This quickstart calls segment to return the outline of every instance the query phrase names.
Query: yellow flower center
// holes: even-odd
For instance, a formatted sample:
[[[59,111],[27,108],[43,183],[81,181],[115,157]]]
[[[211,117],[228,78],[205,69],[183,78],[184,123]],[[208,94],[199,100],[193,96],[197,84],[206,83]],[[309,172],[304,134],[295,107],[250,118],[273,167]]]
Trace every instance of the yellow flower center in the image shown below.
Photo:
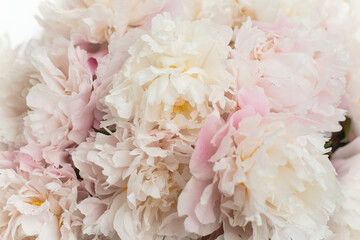
[[[189,102],[187,101],[181,100],[183,101],[179,101],[181,102],[176,104],[173,106],[173,111],[176,113],[189,113],[191,109],[191,106]]]
[[[35,200],[31,202],[28,202],[29,204],[37,206],[41,206],[44,202],[45,201],[39,201]]]
[[[178,66],[174,65],[170,65],[169,68],[173,68],[174,69],[178,68]],[[185,69],[184,67],[181,73],[185,73],[188,69],[186,66]]]

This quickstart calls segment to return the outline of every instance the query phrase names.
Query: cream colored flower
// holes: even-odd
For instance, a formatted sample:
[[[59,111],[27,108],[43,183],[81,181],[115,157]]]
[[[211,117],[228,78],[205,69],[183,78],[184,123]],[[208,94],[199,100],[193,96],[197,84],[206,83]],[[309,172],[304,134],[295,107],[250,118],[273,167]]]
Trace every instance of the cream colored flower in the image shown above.
[[[141,26],[146,21],[147,21],[161,11],[164,7],[167,2],[172,2],[168,0],[132,0],[131,2],[127,1],[126,4],[131,6],[130,7],[129,22],[129,26],[134,27]]]
[[[93,134],[94,136],[88,138],[86,142],[81,143],[72,154],[72,159],[76,168],[79,169],[82,178],[86,188],[93,196],[104,198],[113,194],[120,189],[123,189],[127,187],[127,178],[135,169],[129,168],[134,161],[136,161],[135,156],[130,154],[135,148],[133,144],[134,138],[127,128],[119,128],[116,132],[110,135],[106,135],[101,133]]]
[[[97,44],[109,41],[110,37],[119,38],[127,31],[129,27],[136,27],[143,24],[156,14],[162,10],[167,0],[80,0],[65,0],[58,3],[43,2],[40,8],[42,15],[41,23],[46,29],[48,36],[52,35],[56,36],[60,34],[64,37],[72,40],[76,44],[86,42]]]
[[[141,37],[129,50],[130,56],[123,66],[120,72],[113,75],[113,85],[109,95],[104,100],[110,111],[105,117],[107,120],[104,124],[110,125],[125,121],[133,122],[137,127],[136,134],[138,140],[144,142],[140,145],[145,146],[158,141],[166,136],[176,136],[191,143],[196,140],[198,131],[207,115],[214,109],[218,109],[223,113],[234,107],[235,103],[232,99],[232,93],[234,86],[234,80],[227,70],[227,59],[230,49],[228,45],[232,35],[231,29],[224,26],[209,24],[202,22],[190,22],[179,19],[172,20],[168,14],[158,16],[153,19],[151,31]]]
[[[360,153],[359,148],[360,142],[360,138],[357,138],[345,147],[338,149],[333,156],[332,163],[336,170],[338,175],[338,179],[341,185],[342,199],[337,211],[332,218],[330,224],[331,229],[334,231],[335,235],[328,239],[337,240],[339,239],[344,240],[353,240],[360,239],[360,187],[359,183],[360,179],[359,175],[360,163]]]
[[[9,42],[0,39],[0,117],[1,121],[0,126],[0,149],[5,150],[15,150],[26,144],[23,132],[24,128],[23,117],[25,116],[28,109],[25,98],[31,86],[32,81],[36,82],[34,74],[37,72],[31,64],[28,54],[34,44],[30,44],[27,46],[22,46],[17,49],[12,49]]]
[[[174,150],[166,157],[154,157],[150,156],[136,146],[136,141],[129,125],[124,128],[117,127],[117,131],[108,136],[98,132],[95,138],[89,138],[87,143],[82,143],[72,155],[75,166],[80,170],[80,176],[84,179],[86,188],[94,197],[86,199],[79,204],[79,208],[85,216],[83,230],[86,234],[113,239],[117,238],[133,240],[153,239],[157,234],[180,239],[188,235],[182,226],[184,218],[177,215],[177,203],[178,197],[190,176],[188,165],[189,153],[184,152],[185,147],[178,146],[174,144],[171,148],[180,148],[183,153]],[[93,211],[94,207],[98,210]]]
[[[126,30],[128,19],[128,8],[121,1],[105,0],[65,0],[58,3],[45,2],[40,5],[40,11],[43,17],[40,22],[45,28],[49,37],[51,33],[54,36],[61,35],[66,38],[71,39],[76,43],[88,42],[95,43],[102,43],[108,40],[115,31],[120,37]]]
[[[204,236],[216,230],[223,224],[224,230],[224,239],[228,240],[243,239],[267,239],[320,240],[332,234],[327,225],[329,218],[334,211],[340,199],[339,185],[333,168],[325,153],[324,145],[325,141],[321,134],[315,132],[311,127],[295,122],[269,115],[264,117],[257,114],[253,109],[248,106],[233,114],[225,125],[216,115],[210,115],[200,134],[198,142],[190,163],[190,170],[193,176],[184,189],[179,198],[178,211],[180,215],[188,215],[184,225],[187,231],[194,232]]]
[[[78,181],[71,179],[64,183],[57,179],[51,177],[45,173],[33,173],[17,172],[12,169],[0,169],[0,235],[4,240],[23,239],[37,239],[41,240],[50,239],[68,240],[87,239],[81,232],[82,218],[80,212],[77,212],[76,206],[78,195]]]
[[[253,20],[255,20],[255,16],[254,12],[250,9],[251,1],[245,0],[221,0],[223,1],[215,0],[184,0],[185,16],[190,19],[193,20],[207,19],[214,23],[219,24],[224,24],[231,27],[237,28],[241,26],[247,19],[249,17]]]
[[[285,17],[290,18],[297,22],[305,25],[311,29],[318,28],[322,28],[326,29],[334,27],[338,28],[339,24],[343,15],[348,9],[348,1],[340,0],[274,0],[270,1],[262,0],[252,0],[247,2],[248,3],[248,7],[254,14],[257,20],[264,22],[272,23],[276,22],[278,18]]]

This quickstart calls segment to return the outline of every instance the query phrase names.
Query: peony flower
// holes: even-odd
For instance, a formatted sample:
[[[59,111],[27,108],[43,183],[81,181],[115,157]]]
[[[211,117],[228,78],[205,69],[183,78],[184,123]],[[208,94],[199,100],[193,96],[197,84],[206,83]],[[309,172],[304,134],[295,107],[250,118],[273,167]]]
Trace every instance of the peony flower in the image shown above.
[[[128,51],[131,45],[139,39],[145,32],[145,31],[137,28],[127,33],[122,37],[118,39],[113,39],[109,42],[108,49],[108,54],[99,60],[99,64],[96,73],[98,80],[99,78],[98,85],[95,90],[96,98],[96,107],[99,112],[99,121],[103,120],[103,115],[108,109],[105,103],[105,98],[109,93],[112,87],[112,78],[114,74],[120,71],[124,63],[128,59],[129,55]]]
[[[109,41],[110,37],[117,38],[121,37],[131,28],[140,26],[144,24],[155,15],[160,12],[168,10],[175,13],[177,10],[171,10],[170,5],[176,5],[176,1],[172,0],[134,0],[130,1],[122,0],[65,0],[60,3],[56,3],[45,2],[40,5],[40,10],[43,16],[40,22],[44,27],[49,35],[52,34],[55,36],[60,35],[72,40],[75,44],[87,43],[98,44],[104,43]]]
[[[184,218],[179,216],[176,208],[179,195],[190,177],[188,166],[189,158],[193,150],[191,144],[195,142],[199,130],[208,113],[216,109],[225,114],[236,105],[232,93],[234,86],[234,81],[227,69],[227,57],[230,49],[228,46],[232,33],[231,29],[200,22],[191,23],[178,19],[173,21],[167,14],[154,18],[150,33],[142,30],[130,32],[122,39],[111,41],[108,55],[101,60],[97,74],[98,78],[102,83],[96,92],[104,98],[99,100],[98,110],[105,110],[106,114],[100,126],[104,128],[109,136],[97,133],[79,146],[72,155],[75,166],[80,170],[80,176],[84,179],[87,189],[94,197],[86,199],[79,204],[79,208],[84,216],[84,232],[98,237],[128,239],[152,239],[160,236],[177,239],[192,237],[182,229]],[[126,50],[130,42],[139,37],[127,54]],[[165,86],[161,93],[157,92],[157,86]],[[212,45],[204,46],[203,42],[209,40]],[[204,33],[198,37],[194,33],[199,31]],[[225,32],[225,36],[219,36],[218,32]],[[163,36],[170,37],[169,42]],[[97,211],[88,211],[96,207]],[[106,83],[109,78],[112,82]]]
[[[76,204],[78,199],[84,198],[78,191],[79,182],[73,178],[63,183],[50,172],[45,172],[39,168],[30,172],[24,166],[31,166],[26,162],[32,157],[19,153],[2,153],[0,161],[0,237],[5,240],[16,239],[93,239],[82,234],[81,230],[82,220],[82,216],[78,210]],[[2,168],[3,163],[12,161],[18,164],[17,168],[6,167]]]
[[[135,161],[135,157],[129,153],[136,148],[133,145],[133,138],[127,128],[119,128],[116,132],[110,135],[106,135],[102,133],[93,134],[94,136],[88,138],[86,142],[81,143],[72,154],[72,159],[76,168],[79,170],[85,184],[85,187],[92,196],[103,198],[112,194],[119,190],[127,187],[127,181],[126,179],[134,169],[129,169],[130,164]]]
[[[339,201],[339,185],[336,179],[335,172],[327,156],[324,147],[325,139],[311,127],[289,119],[284,115],[267,114],[264,92],[258,88],[245,90],[239,97],[242,101],[241,110],[234,112],[225,124],[216,112],[208,117],[200,133],[195,150],[190,161],[190,170],[193,176],[187,184],[179,198],[178,214],[187,216],[185,223],[185,230],[204,236],[214,231],[223,225],[224,231],[224,239],[291,239],[296,240],[311,239],[322,239],[332,234],[327,225],[330,216],[334,211]]]
[[[37,43],[32,42],[27,46],[18,47],[17,49],[12,49],[8,41],[0,39],[0,117],[1,121],[0,126],[0,150],[16,150],[26,144],[23,132],[24,128],[23,118],[26,114],[27,108],[25,98],[32,84],[31,82],[36,82],[35,70],[28,61],[29,61],[28,51]]]
[[[164,7],[166,7],[167,2],[172,2],[174,5],[176,1],[172,0],[137,0],[129,2],[130,7],[129,22],[129,26],[134,27],[140,26],[145,23],[145,21],[154,16],[158,13],[162,11]]]
[[[238,89],[255,85],[264,89],[266,95],[269,100],[271,112],[285,112],[291,114],[300,121],[315,125],[319,131],[339,131],[341,127],[338,122],[344,120],[344,110],[339,107],[342,96],[344,92],[347,56],[341,43],[332,36],[321,30],[309,31],[303,28],[296,28],[285,20],[281,20],[275,24],[253,23],[249,21],[241,27],[236,36],[235,48],[232,52],[233,59],[231,65],[232,70],[237,79]]]
[[[66,38],[71,39],[76,44],[87,42],[94,43],[94,44],[106,42],[114,32],[120,36],[126,31],[128,19],[128,7],[120,1],[106,0],[64,0],[57,4],[49,2],[45,2],[40,5],[40,11],[43,17],[40,22],[46,30],[48,35],[52,34],[53,36],[61,35]]]
[[[338,179],[341,185],[342,199],[341,204],[331,220],[330,225],[331,228],[336,235],[328,239],[356,240],[360,238],[360,207],[359,203],[360,201],[359,170],[360,157],[359,150],[360,139],[357,138],[346,146],[337,150],[333,156],[332,163],[336,170],[338,175]]]
[[[202,22],[188,22],[180,19],[172,20],[168,14],[158,16],[153,19],[151,31],[143,35],[129,50],[130,56],[124,64],[120,72],[113,75],[112,82],[112,88],[109,95],[105,97],[105,103],[109,109],[108,113],[105,117],[104,127],[117,123],[131,121],[138,127],[136,131],[137,140],[142,142],[139,147],[144,148],[165,138],[176,137],[192,143],[196,140],[198,131],[207,115],[214,109],[218,109],[223,113],[234,107],[235,103],[232,99],[231,93],[234,87],[234,81],[227,69],[227,57],[230,50],[228,46],[232,33],[231,29],[224,26],[210,24]]]
[[[248,9],[253,12],[254,16],[258,21],[270,23],[275,23],[279,17],[286,17],[305,25],[310,29],[321,28],[328,29],[333,31],[332,27],[338,28],[339,22],[348,8],[348,1],[340,0],[274,0],[270,2],[265,0],[252,0],[250,1],[246,1]]]
[[[28,143],[22,150],[32,156],[39,162],[44,159],[48,164],[58,166],[68,162],[69,151],[85,140],[92,125],[94,120],[94,113],[95,104],[92,96],[93,86],[93,77],[87,61],[87,53],[78,47],[74,48],[70,42],[62,38],[54,39],[53,46],[37,48],[33,52],[33,64],[40,73],[40,82],[31,88],[26,98],[27,105],[30,109],[25,119],[25,136]]]
[[[137,167],[135,172],[133,172],[129,178],[128,186],[126,190],[126,201],[116,212],[114,220],[114,227],[120,238],[125,240],[136,239],[147,239],[151,240],[157,235],[172,237],[176,239],[181,239],[187,236],[188,234],[183,227],[184,218],[179,217],[176,207],[179,195],[189,177],[188,168],[186,158],[182,161],[175,158],[169,158],[162,160],[155,160],[153,164],[144,164]],[[173,170],[168,168],[171,163],[174,168]],[[113,203],[119,204],[114,201]]]
[[[250,1],[228,0],[219,1],[215,0],[184,0],[185,14],[186,17],[192,20],[196,20],[205,19],[209,20],[214,23],[219,24],[223,24],[235,28],[241,27],[242,23],[246,21],[249,16],[251,19],[255,20],[255,15],[249,7],[251,6]]]
[[[182,238],[188,235],[183,228],[178,227],[183,225],[184,218],[179,217],[176,210],[178,196],[189,178],[188,159],[189,153],[180,155],[179,150],[173,150],[173,154],[163,158],[149,156],[136,145],[131,125],[124,128],[117,127],[116,132],[106,135],[98,132],[95,137],[89,138],[87,142],[79,145],[72,155],[75,166],[80,170],[80,176],[84,179],[86,188],[94,197],[86,199],[79,204],[79,210],[85,215],[83,232],[87,234],[112,239],[118,238],[123,239],[152,239],[157,235]],[[179,147],[174,144],[173,148]],[[96,208],[96,211],[90,210]]]
[[[352,119],[352,127],[357,137],[360,133],[360,123],[359,119],[360,115],[360,96],[359,92],[360,84],[359,80],[360,74],[359,67],[360,69],[360,60],[359,56],[360,52],[360,47],[359,49],[360,41],[359,33],[360,29],[356,23],[360,20],[359,14],[360,9],[360,5],[358,1],[351,0],[346,2],[348,8],[344,12],[341,19],[337,20],[337,31],[343,36],[345,43],[346,49],[350,56],[349,63],[350,61],[350,68],[348,72],[347,79],[346,93],[344,97],[344,104],[343,104],[347,111],[347,115]]]

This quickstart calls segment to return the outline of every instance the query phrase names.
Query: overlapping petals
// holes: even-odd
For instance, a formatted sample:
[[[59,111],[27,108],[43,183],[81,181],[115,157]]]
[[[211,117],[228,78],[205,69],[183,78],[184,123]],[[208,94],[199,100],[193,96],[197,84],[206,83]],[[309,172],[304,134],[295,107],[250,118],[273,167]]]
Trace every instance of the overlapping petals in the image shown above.
[[[300,239],[320,239],[332,235],[326,223],[334,211],[340,198],[339,191],[339,184],[336,179],[335,172],[325,153],[324,145],[325,139],[310,127],[275,115],[262,115],[260,111],[267,103],[253,105],[245,105],[224,123],[217,114],[209,115],[202,129],[193,155],[190,161],[190,170],[193,176],[186,186],[179,198],[178,210],[180,215],[186,215],[185,227],[187,231],[194,232],[204,236],[214,231],[223,224],[225,239]]]
[[[28,143],[22,150],[33,156],[36,161],[44,161],[51,165],[59,166],[65,163],[70,163],[68,158],[70,150],[80,143],[85,140],[92,125],[94,120],[94,113],[95,104],[92,98],[93,86],[93,77],[88,62],[87,53],[78,47],[75,48],[67,39],[59,38],[53,41],[52,47],[45,47],[36,49],[33,53],[33,64],[40,73],[40,82],[31,88],[26,98],[26,103],[29,108],[29,112],[25,118],[25,136]]]

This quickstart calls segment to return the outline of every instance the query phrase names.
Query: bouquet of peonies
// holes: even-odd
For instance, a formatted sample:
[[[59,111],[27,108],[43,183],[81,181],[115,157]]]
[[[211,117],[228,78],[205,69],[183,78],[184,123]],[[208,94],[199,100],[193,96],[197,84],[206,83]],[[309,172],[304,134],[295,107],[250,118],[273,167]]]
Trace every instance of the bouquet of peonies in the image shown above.
[[[10,50],[8,39],[2,38],[0,45],[0,240],[64,240],[87,239],[112,240],[179,240],[183,239],[224,240],[360,240],[360,136],[360,75],[360,2],[355,0],[59,0],[41,4],[39,22],[43,28],[42,34],[24,45]]]

